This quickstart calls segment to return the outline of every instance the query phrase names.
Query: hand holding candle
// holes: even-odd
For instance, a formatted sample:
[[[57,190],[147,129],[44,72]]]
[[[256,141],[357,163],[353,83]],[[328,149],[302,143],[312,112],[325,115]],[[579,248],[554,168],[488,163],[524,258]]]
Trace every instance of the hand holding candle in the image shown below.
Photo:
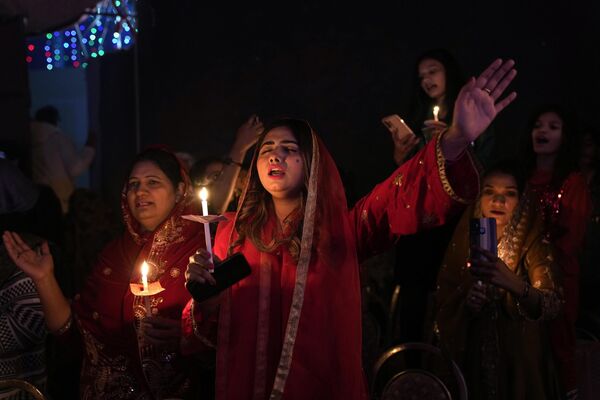
[[[212,247],[211,240],[209,223],[203,223],[204,226],[205,242],[207,252],[210,254],[210,260],[213,264],[212,251]],[[208,207],[207,203],[208,193],[207,189],[204,187],[199,191],[199,196],[201,200],[203,216],[208,216]]]

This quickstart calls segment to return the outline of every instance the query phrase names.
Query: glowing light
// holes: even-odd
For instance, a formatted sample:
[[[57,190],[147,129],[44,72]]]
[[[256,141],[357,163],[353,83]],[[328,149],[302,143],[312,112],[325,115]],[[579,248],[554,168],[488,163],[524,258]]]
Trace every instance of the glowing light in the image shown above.
[[[44,32],[42,36],[27,38],[25,45],[25,57],[30,68],[40,68],[47,67],[44,61],[51,57],[53,68],[75,67],[74,62],[78,62],[77,67],[87,67],[84,63],[86,58],[95,58],[123,48],[129,48],[135,41],[135,37],[128,37],[125,32],[132,31],[137,28],[136,0],[113,0],[111,1],[102,1],[91,9],[86,11],[79,22],[64,29]],[[76,54],[77,60],[71,58]],[[31,61],[26,57],[31,55]],[[43,50],[38,53],[38,48]],[[108,41],[102,39],[108,37]],[[71,51],[76,49],[76,53]]]
[[[148,278],[147,278],[149,267],[145,260],[142,264],[141,269],[142,278],[143,290],[145,292],[149,291]]]
[[[31,56],[27,56],[26,58],[26,62],[29,63],[31,63],[33,59],[32,58]]]
[[[45,67],[49,70],[52,70],[53,68],[54,67],[50,64],[49,64]]]

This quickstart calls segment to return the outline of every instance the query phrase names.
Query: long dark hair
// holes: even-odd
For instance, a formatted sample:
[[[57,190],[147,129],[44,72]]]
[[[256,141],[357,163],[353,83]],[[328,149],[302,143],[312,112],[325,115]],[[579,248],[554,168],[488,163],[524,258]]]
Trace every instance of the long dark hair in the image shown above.
[[[244,241],[246,237],[262,252],[271,252],[283,244],[287,244],[294,259],[298,258],[300,251],[300,242],[302,230],[302,222],[312,159],[312,130],[306,121],[289,118],[278,118],[267,123],[257,142],[255,154],[252,163],[250,176],[247,189],[237,216],[236,227],[239,237],[231,246],[230,250]],[[273,211],[273,203],[271,195],[266,191],[259,180],[257,168],[257,156],[266,135],[275,128],[288,128],[297,140],[303,162],[304,172],[304,186],[301,192],[301,206],[293,212],[288,219],[290,229],[284,237],[278,239],[274,238],[270,243],[263,243],[261,236],[262,229],[269,219],[270,215]]]
[[[410,101],[407,119],[414,132],[420,131],[423,122],[431,111],[433,100],[423,90],[421,86],[421,80],[419,76],[419,64],[426,59],[432,59],[438,61],[444,66],[445,72],[445,97],[444,101],[447,109],[446,122],[451,123],[454,108],[454,104],[460,90],[465,80],[461,69],[457,61],[449,51],[440,48],[430,50],[420,55],[417,59],[413,69],[412,95]]]
[[[570,113],[561,106],[557,104],[545,104],[535,109],[532,113],[528,121],[526,129],[522,136],[521,149],[521,159],[524,164],[528,176],[530,176],[535,169],[537,156],[533,148],[532,132],[540,116],[546,113],[554,113],[562,120],[562,129],[561,142],[553,170],[551,184],[553,186],[561,186],[563,182],[570,173],[578,169],[578,163],[580,147],[580,140],[575,124],[574,120]]]

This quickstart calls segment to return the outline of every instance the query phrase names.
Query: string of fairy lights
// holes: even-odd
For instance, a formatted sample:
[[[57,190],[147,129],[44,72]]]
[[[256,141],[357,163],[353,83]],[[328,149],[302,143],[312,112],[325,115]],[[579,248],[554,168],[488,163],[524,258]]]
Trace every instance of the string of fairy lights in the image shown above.
[[[138,30],[135,4],[135,0],[102,0],[92,9],[88,9],[76,23],[60,30],[45,33],[44,35],[28,38],[26,44],[26,61],[30,67],[51,70],[58,68],[86,68],[90,59],[95,59],[111,52],[128,49],[132,47]]]

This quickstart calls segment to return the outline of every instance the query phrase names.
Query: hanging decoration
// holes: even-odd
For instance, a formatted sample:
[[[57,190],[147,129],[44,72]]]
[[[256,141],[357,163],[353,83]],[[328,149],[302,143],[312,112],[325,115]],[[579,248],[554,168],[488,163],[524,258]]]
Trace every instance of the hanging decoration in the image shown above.
[[[26,45],[26,62],[33,68],[44,68],[48,70],[59,68],[86,68],[89,60],[104,56],[107,53],[131,48],[138,30],[135,4],[135,0],[102,0],[92,9],[88,9],[76,23],[62,29],[46,33],[42,35],[28,38]]]

